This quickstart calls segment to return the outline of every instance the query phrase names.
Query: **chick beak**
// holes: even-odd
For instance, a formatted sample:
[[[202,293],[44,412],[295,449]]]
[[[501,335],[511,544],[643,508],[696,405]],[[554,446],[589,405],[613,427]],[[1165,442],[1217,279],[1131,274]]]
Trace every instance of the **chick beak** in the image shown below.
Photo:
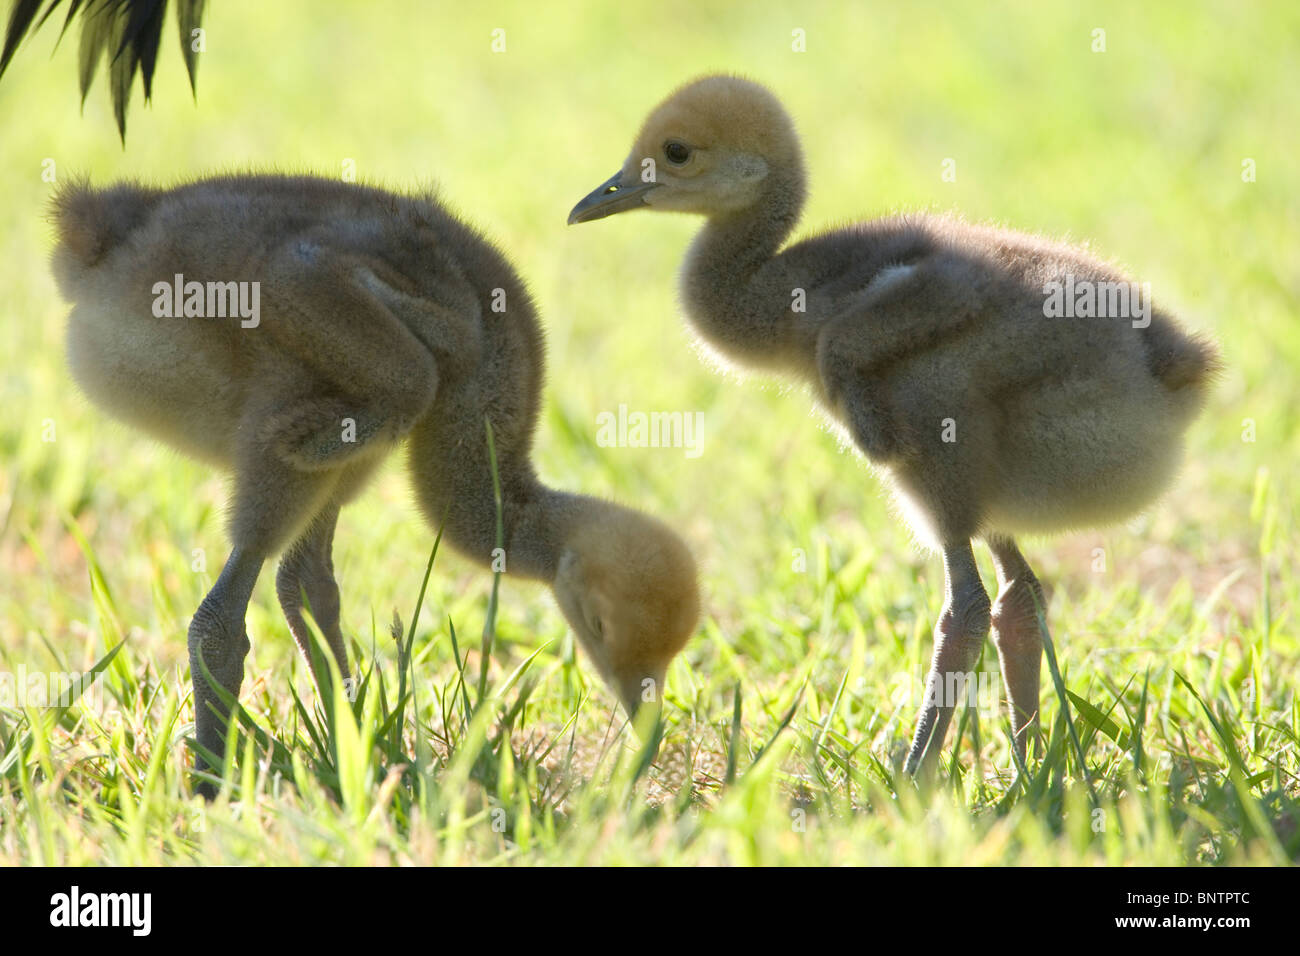
[[[626,693],[622,695],[622,702],[629,721],[631,723],[635,723],[636,717],[640,707],[640,700],[639,695]]]
[[[662,739],[664,728],[662,713],[662,706],[658,701],[648,702],[642,701],[639,696],[635,697],[627,696],[623,701],[628,716],[627,725],[641,741],[643,745],[651,747],[656,751]]]
[[[647,193],[659,184],[654,182],[623,183],[623,172],[619,171],[586,196],[571,210],[567,221],[569,225],[596,220],[645,205]]]
[[[646,717],[646,712],[656,712],[662,710],[662,699],[664,675],[660,673],[647,673],[633,682],[623,683],[619,695],[630,724],[638,727],[642,722],[641,718]],[[653,722],[653,716],[645,718]]]

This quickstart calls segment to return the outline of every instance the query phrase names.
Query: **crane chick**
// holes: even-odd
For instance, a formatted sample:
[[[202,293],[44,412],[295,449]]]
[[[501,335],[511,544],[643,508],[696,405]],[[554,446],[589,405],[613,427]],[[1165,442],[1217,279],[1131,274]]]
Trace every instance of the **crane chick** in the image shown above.
[[[938,621],[925,695],[906,765],[910,773],[933,767],[961,689],[991,628],[997,650],[1019,755],[1037,725],[1043,592],[1014,537],[1116,522],[1146,507],[1170,481],[1180,457],[1183,432],[1201,407],[1219,362],[1213,345],[1183,331],[1167,313],[1152,308],[1147,289],[1083,251],[1041,238],[936,215],[903,215],[863,222],[786,245],[805,203],[805,174],[799,138],[785,109],[768,89],[742,78],[715,74],[678,89],[650,113],[621,169],[573,207],[570,225],[640,208],[700,214],[707,219],[684,260],[680,290],[692,326],[710,348],[736,365],[784,373],[810,383],[817,400],[891,487],[918,537],[943,553],[947,599]],[[1000,590],[991,604],[978,573],[971,545],[977,537],[989,544]]]
[[[52,264],[63,295],[74,303],[66,336],[72,375],[93,402],[162,441],[233,473],[229,525],[233,548],[215,584],[193,616],[188,635],[198,744],[220,758],[227,710],[204,678],[200,660],[227,692],[238,695],[249,644],[243,621],[255,583],[267,558],[283,550],[275,587],[290,630],[305,654],[311,643],[302,612],[304,594],[343,675],[349,674],[331,553],[338,510],[358,493],[383,458],[406,439],[410,474],[422,511],[456,549],[485,566],[503,556],[508,573],[547,582],[588,655],[630,712],[662,687],[666,668],[694,630],[699,606],[694,560],[678,536],[657,520],[614,503],[551,489],[537,479],[530,456],[542,390],[544,341],[530,296],[503,254],[429,196],[406,196],[309,176],[221,176],[166,190],[127,183],[100,190],[77,183],[61,190],[54,207],[59,240]],[[502,499],[504,555],[497,555],[497,514],[485,421],[492,427]]]

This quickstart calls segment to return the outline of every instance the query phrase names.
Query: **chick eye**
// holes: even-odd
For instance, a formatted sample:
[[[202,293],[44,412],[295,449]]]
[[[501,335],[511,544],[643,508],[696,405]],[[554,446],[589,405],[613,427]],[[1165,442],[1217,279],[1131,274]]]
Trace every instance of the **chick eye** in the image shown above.
[[[664,145],[664,153],[669,162],[675,165],[683,165],[690,159],[690,148],[680,142],[670,141]]]

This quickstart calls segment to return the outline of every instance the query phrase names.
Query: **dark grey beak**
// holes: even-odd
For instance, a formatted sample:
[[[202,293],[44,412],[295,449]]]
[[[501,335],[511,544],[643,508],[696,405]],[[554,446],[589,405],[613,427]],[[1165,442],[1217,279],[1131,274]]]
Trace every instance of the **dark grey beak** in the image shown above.
[[[622,185],[623,172],[619,171],[585,197],[573,208],[568,217],[568,225],[592,221],[645,205],[645,197],[648,192],[659,184],[638,182],[628,185]]]

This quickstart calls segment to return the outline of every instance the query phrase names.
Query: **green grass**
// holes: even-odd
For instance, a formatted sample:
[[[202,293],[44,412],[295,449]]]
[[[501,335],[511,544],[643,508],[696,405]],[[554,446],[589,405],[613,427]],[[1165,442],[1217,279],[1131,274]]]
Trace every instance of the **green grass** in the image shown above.
[[[1086,12],[1029,1],[993,15],[959,4],[761,4],[577,5],[560,17],[536,5],[221,3],[212,4],[195,105],[167,22],[153,108],[132,107],[125,150],[118,143],[102,77],[78,116],[73,38],[50,59],[55,30],[25,48],[0,87],[0,327],[0,673],[104,670],[87,706],[0,708],[0,863],[526,863],[1277,864],[1300,859],[1300,739],[1296,463],[1300,458],[1300,328],[1294,226],[1300,215],[1295,4],[1099,4]],[[247,620],[253,643],[241,699],[245,719],[223,795],[209,807],[190,795],[184,739],[193,730],[184,629],[225,558],[223,479],[107,419],[76,393],[62,361],[63,305],[48,274],[47,159],[58,175],[174,181],[213,170],[272,167],[337,175],[349,158],[362,178],[397,187],[439,181],[446,199],[501,243],[534,288],[548,329],[550,374],[536,457],[548,482],[616,498],[673,521],[700,557],[707,615],[670,675],[657,755],[628,728],[539,587],[482,573],[446,550],[435,550],[396,458],[340,521],[335,556],[361,687],[356,699],[317,696],[263,575]],[[566,230],[567,209],[620,163],[641,114],[678,82],[712,69],[740,70],[774,86],[802,125],[813,182],[805,230],[902,208],[935,208],[1088,242],[1152,283],[1160,300],[1222,343],[1228,373],[1189,436],[1188,461],[1173,492],[1131,525],[1026,544],[1050,595],[1049,620],[1073,729],[1045,664],[1043,753],[1017,774],[1001,714],[990,704],[967,719],[931,793],[921,794],[894,769],[910,733],[943,582],[940,561],[917,551],[868,472],[819,427],[802,392],[718,375],[694,354],[675,301],[675,271],[696,222],[638,215]],[[703,411],[705,453],[596,447],[596,416],[625,402],[634,409]],[[792,29],[806,30],[807,53],[790,52]],[[1091,53],[1093,27],[1106,29],[1107,52]],[[506,29],[506,53],[489,51],[495,27]],[[939,177],[946,157],[956,158],[957,182]],[[1256,160],[1257,181],[1241,181],[1245,157]]]

